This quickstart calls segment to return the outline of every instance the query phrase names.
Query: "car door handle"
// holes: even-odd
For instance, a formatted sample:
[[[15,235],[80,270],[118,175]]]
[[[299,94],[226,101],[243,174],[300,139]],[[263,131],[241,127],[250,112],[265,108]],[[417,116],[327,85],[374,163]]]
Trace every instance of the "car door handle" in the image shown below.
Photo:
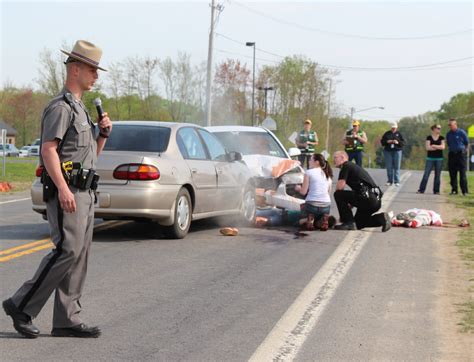
[[[195,172],[196,174],[198,170],[195,168],[191,168],[191,172],[195,174]]]
[[[218,169],[217,172],[218,174],[222,174],[224,172],[220,169]]]

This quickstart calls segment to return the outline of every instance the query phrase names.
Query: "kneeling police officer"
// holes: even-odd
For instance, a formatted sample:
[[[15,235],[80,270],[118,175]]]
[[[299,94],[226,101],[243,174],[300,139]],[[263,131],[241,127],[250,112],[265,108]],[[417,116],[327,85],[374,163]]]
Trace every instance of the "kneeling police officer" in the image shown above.
[[[41,262],[39,267],[32,279],[25,282],[13,296],[3,302],[4,311],[13,319],[14,328],[21,334],[28,338],[36,338],[40,332],[31,321],[38,315],[52,293],[55,292],[52,335],[59,337],[98,337],[102,331],[97,327],[90,327],[83,323],[79,315],[81,310],[80,300],[86,275],[88,258],[93,232],[95,194],[98,178],[94,171],[97,161],[97,157],[103,148],[112,128],[112,123],[106,113],[102,114],[98,123],[98,127],[93,124],[84,104],[81,100],[83,93],[90,90],[98,78],[98,69],[106,70],[98,66],[103,51],[93,44],[79,39],[71,52],[62,51],[68,56],[66,62],[67,74],[65,86],[59,95],[48,104],[43,112],[41,124],[41,140],[40,165],[44,168],[42,177],[43,187],[43,196],[46,206],[52,241],[56,247]]]
[[[343,151],[339,151],[334,154],[334,162],[336,167],[340,168],[340,171],[334,195],[340,216],[341,224],[335,226],[335,229],[342,230],[350,230],[361,229],[367,227],[382,227],[382,232],[388,231],[391,227],[391,221],[388,213],[383,213],[373,214],[381,208],[381,204],[383,193],[366,170],[356,164],[349,162],[347,153]],[[352,213],[351,207],[358,208],[354,217]],[[346,184],[353,190],[344,190]]]

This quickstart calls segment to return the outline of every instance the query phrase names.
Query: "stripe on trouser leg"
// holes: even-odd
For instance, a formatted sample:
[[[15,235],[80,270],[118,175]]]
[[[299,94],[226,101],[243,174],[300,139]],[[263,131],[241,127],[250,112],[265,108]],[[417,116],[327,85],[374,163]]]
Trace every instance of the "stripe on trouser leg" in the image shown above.
[[[60,239],[54,251],[55,254],[46,265],[38,278],[33,285],[29,292],[25,296],[21,302],[18,308],[22,312],[23,310],[32,297],[36,292],[39,288],[46,277],[48,273],[62,253],[62,245],[64,240],[63,219],[63,211],[60,205],[58,194],[57,196],[57,208],[58,212],[57,215],[58,227],[60,234]]]

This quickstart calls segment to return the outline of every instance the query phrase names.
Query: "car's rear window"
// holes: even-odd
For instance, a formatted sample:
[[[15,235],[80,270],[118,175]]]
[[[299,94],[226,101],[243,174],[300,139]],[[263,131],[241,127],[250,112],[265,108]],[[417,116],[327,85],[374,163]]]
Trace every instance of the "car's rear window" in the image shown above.
[[[171,130],[167,127],[148,126],[140,125],[124,125],[114,124],[113,130],[105,145],[104,150],[111,151],[132,151],[158,153],[166,151],[169,141]]]
[[[212,132],[221,142],[228,151],[234,151],[242,153],[244,155],[250,155],[255,154],[272,156],[276,157],[287,158],[287,156],[279,144],[275,141],[271,135],[265,132],[246,132],[231,131],[227,132]]]

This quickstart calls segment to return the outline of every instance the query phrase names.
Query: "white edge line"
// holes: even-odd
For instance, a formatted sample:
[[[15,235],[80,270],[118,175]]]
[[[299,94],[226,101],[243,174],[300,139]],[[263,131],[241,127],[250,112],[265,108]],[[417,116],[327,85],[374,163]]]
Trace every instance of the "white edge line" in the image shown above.
[[[355,261],[372,233],[360,231],[356,233],[349,232],[338,247],[317,273],[313,277],[293,303],[276,324],[248,361],[254,362],[269,361],[291,361],[295,359],[303,344],[314,328],[337,289]],[[387,209],[391,204],[401,188],[390,188],[384,195],[389,197],[382,209]],[[402,177],[402,181],[410,177],[411,172],[406,172]]]
[[[32,199],[30,198],[32,197],[27,197],[29,198],[18,199],[6,201],[0,202],[0,205],[11,203],[23,201]]]

